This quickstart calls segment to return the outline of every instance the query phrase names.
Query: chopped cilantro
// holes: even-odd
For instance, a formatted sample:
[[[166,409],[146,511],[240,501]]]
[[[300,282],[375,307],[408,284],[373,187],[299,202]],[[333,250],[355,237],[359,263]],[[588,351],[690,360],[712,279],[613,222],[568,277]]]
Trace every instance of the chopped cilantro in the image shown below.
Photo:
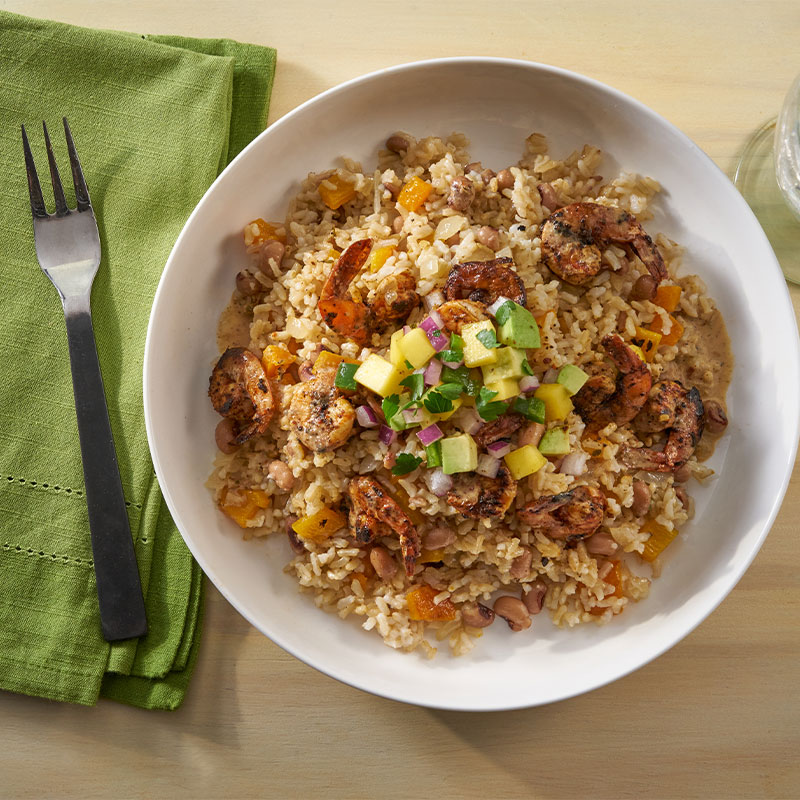
[[[423,398],[423,404],[426,410],[434,414],[443,413],[453,410],[453,405],[452,400],[440,392],[436,389],[430,389]]]
[[[437,392],[452,400],[460,396],[463,392],[464,388],[460,383],[454,382],[447,382],[435,387]]]
[[[517,304],[510,300],[501,305],[497,310],[495,314],[495,319],[498,325],[503,325],[510,317],[514,307]]]
[[[415,402],[421,398],[424,393],[425,388],[424,383],[424,377],[422,373],[413,373],[401,381],[400,385],[404,386],[410,389],[411,393],[411,401]]]
[[[534,374],[532,369],[527,360],[528,359],[523,359],[521,365],[521,369],[524,375],[531,376]]]
[[[495,331],[492,329],[480,330],[476,335],[476,338],[488,349],[498,348],[500,346],[497,340]]]
[[[404,361],[406,362],[404,362],[407,369],[412,370],[414,369],[413,364],[411,364],[411,362],[407,360]]]
[[[422,459],[409,453],[398,453],[395,464],[392,468],[392,474],[399,476],[406,475],[415,470],[421,463]]]
[[[484,386],[481,388],[476,401],[476,409],[480,417],[488,422],[492,421],[507,411],[508,405],[504,402],[496,401],[492,403],[492,398],[499,394],[495,391],[491,391]]]
[[[384,416],[387,422],[399,411],[400,399],[397,394],[393,394],[383,399],[381,406]]]
[[[463,350],[463,338],[459,335],[455,333],[451,334],[449,347],[452,349]]]
[[[470,396],[477,396],[479,389],[479,385],[478,381],[471,377],[469,368],[462,366],[454,369],[444,366],[440,376],[444,384],[451,383],[459,383],[463,388],[463,392]]]
[[[445,349],[438,354],[438,358],[443,362],[456,363],[463,361],[463,351],[461,350]]]

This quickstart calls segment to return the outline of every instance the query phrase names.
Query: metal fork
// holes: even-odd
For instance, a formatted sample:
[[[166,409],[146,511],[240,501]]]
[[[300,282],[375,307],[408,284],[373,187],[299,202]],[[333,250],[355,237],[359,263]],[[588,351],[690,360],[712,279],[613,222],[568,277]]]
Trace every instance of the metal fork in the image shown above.
[[[47,212],[24,125],[22,134],[37,258],[43,271],[58,291],[64,311],[82,460],[102,632],[106,641],[116,641],[146,635],[147,623],[141,586],[104,392],[92,325],[90,303],[91,287],[100,263],[101,245],[94,213],[67,119],[63,120],[77,204],[75,211],[68,208],[46,125],[43,126],[56,210],[51,216]]]

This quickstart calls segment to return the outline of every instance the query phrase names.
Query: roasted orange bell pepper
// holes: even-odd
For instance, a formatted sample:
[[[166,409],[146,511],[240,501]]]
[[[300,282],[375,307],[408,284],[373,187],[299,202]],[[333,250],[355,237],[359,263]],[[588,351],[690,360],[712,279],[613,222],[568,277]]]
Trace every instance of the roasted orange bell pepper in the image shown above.
[[[263,350],[262,360],[262,364],[268,377],[273,378],[280,377],[296,359],[288,349],[278,345],[269,345]]]
[[[259,217],[246,225],[244,229],[244,242],[247,247],[262,245],[265,241],[272,239],[277,240],[285,244],[286,238],[283,227],[273,223],[269,223]]]
[[[293,523],[292,527],[298,537],[304,540],[310,540],[318,543],[324,541],[346,525],[346,520],[342,514],[330,508],[324,507],[316,513],[299,519]]]
[[[371,272],[376,272],[384,265],[388,258],[392,255],[394,248],[389,246],[382,247],[373,249],[370,255],[368,263]]]
[[[677,529],[670,530],[663,526],[653,520],[647,520],[640,530],[651,533],[650,537],[644,545],[644,549],[640,556],[646,561],[651,562],[655,560],[663,551],[676,537],[678,533]]]
[[[652,362],[662,338],[661,334],[636,325],[636,335],[633,341],[641,350],[646,362]]]
[[[320,196],[325,204],[329,208],[333,210],[338,208],[355,197],[355,190],[354,185],[335,173],[321,182],[318,189]]]
[[[653,302],[669,312],[674,312],[678,305],[682,291],[681,287],[677,285],[660,285],[657,289],[655,297]]]
[[[409,211],[414,212],[423,204],[430,194],[433,188],[433,186],[415,175],[404,185],[398,197],[398,203]]]
[[[660,344],[667,345],[672,345],[677,344],[684,332],[684,326],[670,314],[668,318],[672,321],[672,326],[669,333],[662,336]],[[662,326],[662,320],[660,316],[656,316],[651,323],[652,331],[661,332]]]
[[[622,586],[622,575],[619,561],[612,561],[612,568],[604,578],[604,582],[614,586],[614,591],[605,597],[623,597]],[[606,612],[606,607],[595,607],[589,610],[592,615],[599,616]]]
[[[438,604],[434,603],[434,598],[440,593],[428,584],[423,584],[409,591],[406,596],[410,619],[428,621],[446,621],[455,619],[457,613],[456,608],[448,598]]]
[[[269,508],[271,504],[271,496],[262,490],[243,490],[235,493],[225,491],[221,497],[220,508],[223,512],[237,523],[242,528],[248,527],[247,523],[253,519],[259,510]]]

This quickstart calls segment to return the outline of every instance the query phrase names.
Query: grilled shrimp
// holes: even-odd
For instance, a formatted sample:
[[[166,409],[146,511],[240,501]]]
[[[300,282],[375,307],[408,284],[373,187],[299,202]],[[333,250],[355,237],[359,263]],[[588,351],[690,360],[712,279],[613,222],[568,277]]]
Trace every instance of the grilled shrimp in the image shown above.
[[[612,242],[628,245],[641,260],[657,283],[667,278],[667,271],[658,248],[636,219],[626,211],[589,202],[581,202],[565,206],[548,217],[542,228],[541,237],[542,255],[546,265],[561,279],[573,285],[582,285],[599,273],[602,267],[600,246]]]
[[[663,380],[653,386],[642,409],[634,419],[633,424],[636,429],[642,432],[658,432],[672,427],[675,422],[679,406],[686,392],[682,384],[674,380]]]
[[[471,473],[460,473],[453,476],[454,480],[453,488],[446,495],[446,501],[462,515],[473,518],[502,517],[508,509],[516,496],[517,483],[504,463],[501,463],[496,478],[491,478]]]
[[[613,385],[609,378],[602,373],[591,378],[572,399],[576,409],[591,430],[598,430],[613,422],[620,426],[634,418],[644,404],[652,384],[652,379],[647,366],[616,333],[604,337],[601,343],[620,373]]]
[[[526,292],[523,282],[516,272],[508,267],[514,262],[510,258],[504,257],[482,262],[467,262],[455,265],[451,270],[445,284],[444,293],[447,300],[459,300],[468,299],[473,302],[489,305],[502,296],[512,300],[522,306],[526,305]]]
[[[488,319],[483,305],[467,300],[450,300],[436,308],[443,321],[444,327],[449,331],[460,334],[463,326],[467,324],[483,321]]]
[[[692,455],[702,435],[704,427],[704,408],[699,392],[695,386],[688,390],[678,384],[682,391],[676,403],[674,418],[669,428],[669,433],[663,451],[656,451],[649,448],[636,448],[624,447],[620,449],[619,458],[627,467],[655,472],[673,472],[685,464]]]
[[[302,443],[315,452],[321,453],[335,449],[346,442],[352,430],[356,416],[352,405],[334,385],[336,368],[328,368],[315,374],[307,381],[297,385],[293,392],[289,408],[289,424]]]
[[[209,383],[209,396],[213,406],[220,415],[232,420],[235,430],[234,443],[238,445],[243,443],[255,435],[265,433],[275,411],[276,406],[269,380],[259,359],[250,351],[241,347],[233,347],[226,350],[219,359],[212,372]]]
[[[371,477],[357,476],[351,482],[348,489],[351,502],[349,517],[349,525],[357,542],[364,544],[370,543],[380,536],[396,533],[399,538],[406,575],[412,578],[421,548],[420,539],[415,527],[403,510],[378,481]]]
[[[508,439],[522,426],[523,418],[520,414],[512,413],[508,413],[498,417],[494,421],[485,423],[472,435],[478,446],[485,447],[501,439]]]
[[[364,239],[355,242],[348,247],[333,266],[330,274],[322,289],[318,306],[319,311],[325,324],[337,333],[363,345],[369,343],[373,333],[381,333],[391,325],[405,320],[409,314],[419,303],[419,295],[415,292],[416,282],[408,271],[386,278],[376,287],[376,300],[371,303],[354,300],[350,293],[350,285],[367,260],[372,244],[372,239]]]
[[[521,521],[552,538],[559,539],[579,540],[592,535],[602,523],[606,506],[605,497],[599,489],[584,484],[565,492],[554,495],[544,496],[518,511],[518,515]]]

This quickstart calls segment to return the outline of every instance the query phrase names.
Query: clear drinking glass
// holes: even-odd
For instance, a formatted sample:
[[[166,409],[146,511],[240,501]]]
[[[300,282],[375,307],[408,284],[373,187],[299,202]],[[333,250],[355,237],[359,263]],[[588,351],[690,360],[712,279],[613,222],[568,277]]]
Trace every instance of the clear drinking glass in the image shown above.
[[[745,146],[736,168],[734,182],[753,210],[769,238],[787,280],[800,285],[800,75],[798,75],[787,95],[778,118],[767,123],[754,133]]]

